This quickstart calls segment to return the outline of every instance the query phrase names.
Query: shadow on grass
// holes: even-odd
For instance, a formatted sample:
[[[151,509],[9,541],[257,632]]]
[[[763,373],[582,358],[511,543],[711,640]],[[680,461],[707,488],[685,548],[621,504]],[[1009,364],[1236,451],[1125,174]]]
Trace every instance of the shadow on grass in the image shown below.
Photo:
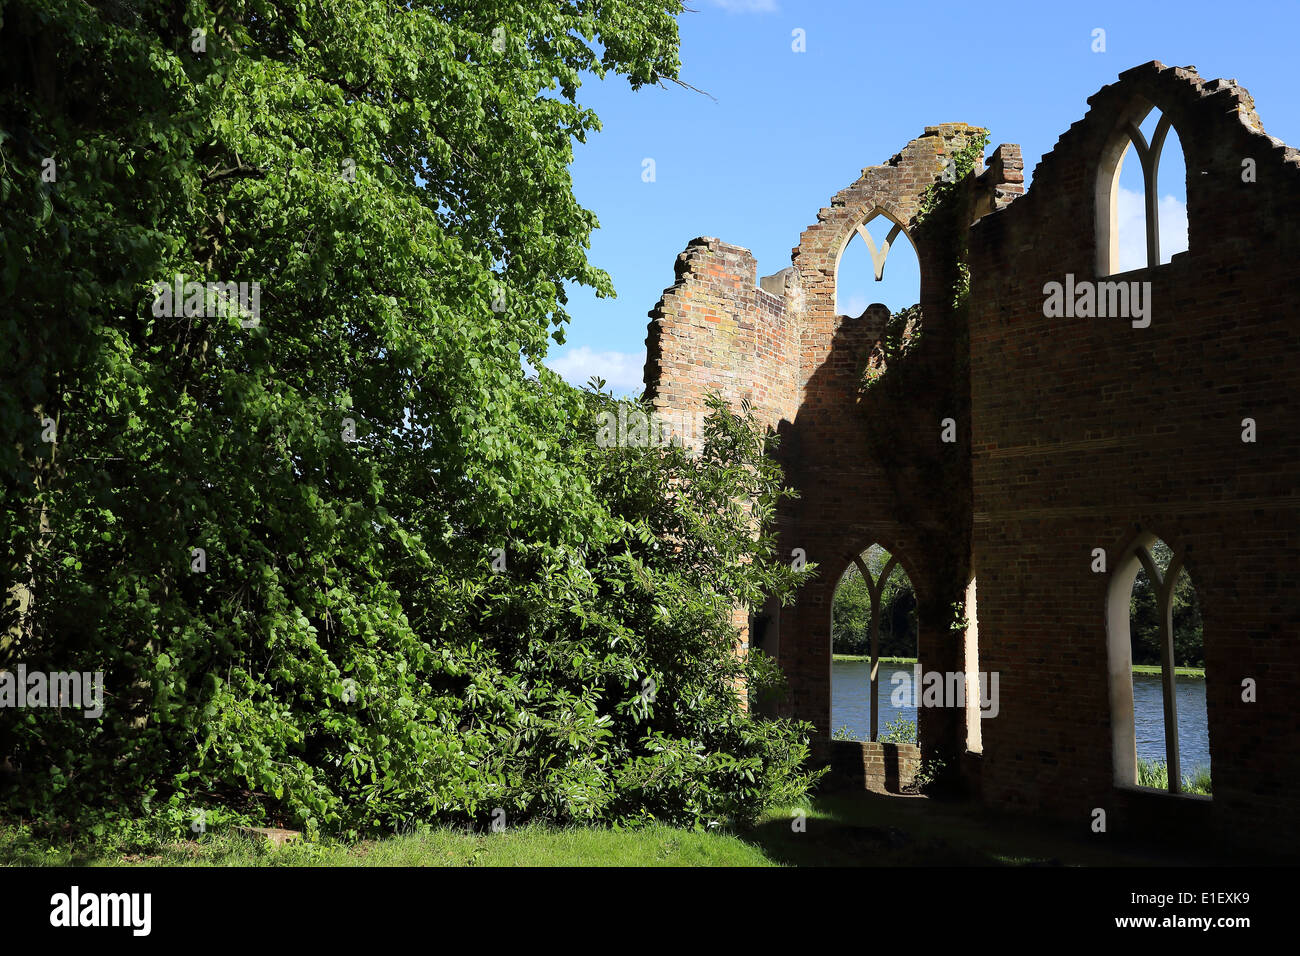
[[[1070,828],[1060,823],[1004,814],[971,802],[858,791],[818,794],[802,822],[802,832],[794,827],[796,810],[770,814],[740,836],[759,847],[772,860],[792,866],[1177,866],[1256,862],[1202,843],[1172,847],[1167,844],[1093,833],[1089,827]]]
[[[1005,862],[980,849],[951,839],[947,835],[911,825],[888,807],[888,801],[919,799],[863,793],[850,795],[820,796],[801,820],[792,810],[788,815],[770,817],[744,833],[743,837],[761,848],[770,859],[788,866],[1000,866]]]

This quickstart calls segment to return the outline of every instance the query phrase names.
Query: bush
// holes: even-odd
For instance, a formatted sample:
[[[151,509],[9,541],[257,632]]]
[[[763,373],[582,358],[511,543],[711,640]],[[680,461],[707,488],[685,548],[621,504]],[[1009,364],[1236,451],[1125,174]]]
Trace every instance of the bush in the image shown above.
[[[878,735],[878,741],[886,743],[917,744],[918,739],[917,725],[915,721],[903,717],[899,717],[892,721],[887,722],[883,732]]]
[[[700,456],[677,449],[598,449],[581,431],[570,436],[600,511],[578,549],[525,540],[506,541],[507,572],[493,575],[485,552],[478,572],[424,569],[376,582],[368,602],[352,595],[277,627],[263,640],[209,624],[180,629],[143,654],[127,643],[96,642],[111,687],[136,688],[137,708],[92,721],[27,710],[13,733],[26,785],[10,805],[36,817],[111,820],[149,814],[182,833],[202,813],[207,822],[246,820],[352,833],[394,828],[412,821],[487,823],[498,807],[509,821],[701,824],[725,816],[742,822],[805,793],[808,726],[750,716],[741,707],[740,687],[772,684],[772,667],[761,655],[736,656],[732,607],[787,592],[798,576],[774,556],[766,529],[780,485],[755,424],[718,406]],[[67,632],[51,627],[20,644],[30,667],[59,661]],[[718,507],[723,488],[739,493],[749,506]],[[112,569],[83,563],[79,573],[107,576]],[[465,537],[450,546],[487,552]],[[609,399],[587,396],[589,407]]]

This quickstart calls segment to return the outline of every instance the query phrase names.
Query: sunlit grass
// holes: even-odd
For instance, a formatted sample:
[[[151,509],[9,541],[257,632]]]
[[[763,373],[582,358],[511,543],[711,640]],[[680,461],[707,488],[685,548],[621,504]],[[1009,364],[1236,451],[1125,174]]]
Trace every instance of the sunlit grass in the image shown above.
[[[1179,666],[1174,668],[1175,676],[1192,678],[1205,679],[1205,671],[1203,667]],[[1136,674],[1149,674],[1160,675],[1162,671],[1161,665],[1152,665],[1134,664],[1131,671]]]
[[[21,828],[0,826],[0,864],[24,866],[441,866],[537,867],[558,866],[775,866],[759,848],[730,833],[690,831],[661,825],[627,832],[601,828],[556,828],[528,826],[496,833],[476,833],[450,828],[352,843],[294,841],[277,848],[269,843],[230,833],[208,833],[193,841],[159,843],[153,846],[81,849],[44,843]]]
[[[1158,760],[1150,761],[1139,758],[1137,768],[1137,782],[1139,786],[1164,790],[1168,790],[1169,782],[1167,762]],[[1212,795],[1210,768],[1205,766],[1197,767],[1191,774],[1183,775],[1182,792],[1190,794]]]

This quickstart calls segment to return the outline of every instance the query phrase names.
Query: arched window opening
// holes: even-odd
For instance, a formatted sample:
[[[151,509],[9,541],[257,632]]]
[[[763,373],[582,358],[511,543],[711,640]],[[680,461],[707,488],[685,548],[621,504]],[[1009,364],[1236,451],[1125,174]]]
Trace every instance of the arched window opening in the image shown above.
[[[893,314],[916,304],[920,301],[920,275],[919,262],[910,239],[900,224],[877,210],[848,237],[841,251],[836,270],[836,309],[838,314],[853,318],[861,316],[872,303],[884,304]]]
[[[893,555],[877,544],[852,559],[836,588],[832,609],[832,724],[838,739],[918,744],[915,675],[918,662],[916,599],[909,577]]]
[[[1168,117],[1150,106],[1144,119],[1124,122],[1102,159],[1097,185],[1098,273],[1104,275],[1158,266],[1187,250],[1186,169],[1181,142]]]
[[[1148,264],[1148,244],[1146,188],[1143,167],[1130,143],[1121,158],[1117,189],[1114,198],[1117,234],[1117,261],[1115,271],[1120,272],[1146,268]]]
[[[1180,553],[1149,534],[1126,551],[1112,576],[1108,600],[1112,717],[1114,732],[1115,779],[1118,784],[1208,797],[1211,792],[1210,760],[1205,685],[1203,627],[1196,594]]]

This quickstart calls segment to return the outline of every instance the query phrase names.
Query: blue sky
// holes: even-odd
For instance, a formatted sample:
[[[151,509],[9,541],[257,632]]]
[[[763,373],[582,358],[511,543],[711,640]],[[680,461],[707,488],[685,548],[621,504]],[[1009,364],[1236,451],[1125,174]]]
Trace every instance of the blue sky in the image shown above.
[[[1295,98],[1294,47],[1300,16],[1297,0],[1269,0],[1233,8],[1207,2],[1054,4],[1040,0],[996,4],[688,0],[698,11],[680,16],[682,78],[716,100],[677,86],[630,91],[622,78],[584,83],[579,100],[600,115],[604,129],[576,147],[573,174],[577,198],[600,218],[589,258],[611,274],[619,297],[600,301],[586,289],[572,289],[565,345],[553,347],[547,363],[577,385],[598,373],[620,392],[639,391],[648,311],[674,279],[675,256],[696,236],[713,236],[749,248],[757,257],[760,277],[786,268],[798,236],[836,192],[856,179],[864,166],[881,164],[929,125],[963,121],[991,129],[991,144],[1020,143],[1029,180],[1039,159],[1087,109],[1086,98],[1130,67],[1155,59],[1176,67],[1194,64],[1205,78],[1234,77],[1251,92],[1268,133],[1300,145],[1300,106]],[[841,311],[856,315],[872,300],[899,307],[915,301],[916,272],[906,240],[898,239],[881,283],[872,282],[864,244],[852,242],[841,268]],[[1184,200],[1180,153],[1171,139],[1160,174],[1162,234],[1168,244]],[[1122,221],[1141,216],[1140,173],[1129,156],[1121,176],[1121,235],[1141,235]],[[1092,52],[1095,28],[1105,29],[1106,52]],[[792,50],[794,30],[803,30],[807,52]],[[654,182],[643,181],[644,160],[654,160]],[[870,229],[878,243],[884,233],[878,220]]]

